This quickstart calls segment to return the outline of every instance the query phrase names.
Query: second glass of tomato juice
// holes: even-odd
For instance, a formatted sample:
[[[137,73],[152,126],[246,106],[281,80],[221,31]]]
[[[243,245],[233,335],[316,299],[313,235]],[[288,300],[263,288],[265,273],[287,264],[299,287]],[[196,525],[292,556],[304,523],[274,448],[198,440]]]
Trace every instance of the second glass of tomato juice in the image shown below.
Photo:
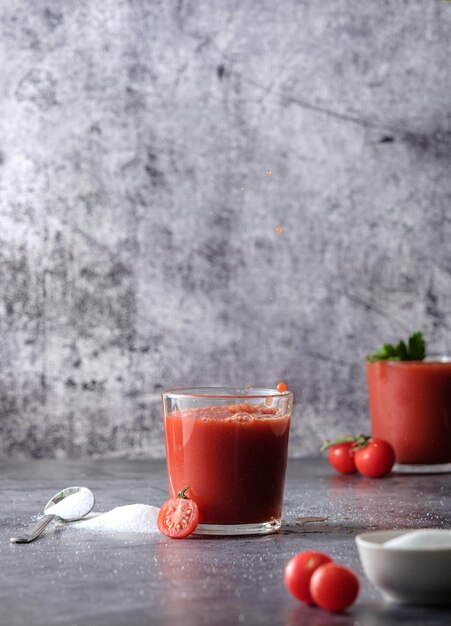
[[[280,392],[270,389],[197,388],[168,389],[162,393],[169,488],[169,497],[176,497],[183,488],[188,486],[187,495],[197,502],[200,514],[197,534],[226,535],[265,534],[277,531],[281,524],[283,496],[288,452],[288,439],[294,394],[288,391]]]
[[[430,464],[433,471],[449,471],[451,467],[451,356],[430,356],[422,361],[379,361],[366,363],[372,436],[386,440],[394,447],[398,470],[402,470],[403,466],[415,466],[419,469]]]

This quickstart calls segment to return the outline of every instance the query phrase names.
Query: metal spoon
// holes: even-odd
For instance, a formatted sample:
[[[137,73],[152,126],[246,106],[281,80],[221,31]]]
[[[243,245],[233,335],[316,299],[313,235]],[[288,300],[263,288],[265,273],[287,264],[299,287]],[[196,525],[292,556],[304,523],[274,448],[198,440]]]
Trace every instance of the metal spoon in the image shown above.
[[[87,515],[93,509],[95,502],[94,494],[88,488],[84,487],[75,486],[64,489],[51,498],[45,507],[44,511],[44,515],[37,523],[21,536],[11,538],[10,543],[28,543],[39,537],[50,522],[55,518],[68,522],[77,520]],[[74,498],[69,496],[77,496]]]

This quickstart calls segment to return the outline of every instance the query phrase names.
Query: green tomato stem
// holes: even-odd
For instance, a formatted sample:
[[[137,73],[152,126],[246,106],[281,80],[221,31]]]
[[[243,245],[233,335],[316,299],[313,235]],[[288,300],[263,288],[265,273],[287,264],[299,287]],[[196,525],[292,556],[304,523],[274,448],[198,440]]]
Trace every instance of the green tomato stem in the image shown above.
[[[320,452],[324,452],[333,446],[345,443],[355,443],[351,450],[355,451],[364,448],[367,444],[370,438],[369,436],[362,434],[356,435],[348,435],[338,438],[334,440],[325,440],[320,448]]]
[[[189,486],[187,485],[178,493],[177,497],[180,499],[188,499],[186,495],[185,494]]]

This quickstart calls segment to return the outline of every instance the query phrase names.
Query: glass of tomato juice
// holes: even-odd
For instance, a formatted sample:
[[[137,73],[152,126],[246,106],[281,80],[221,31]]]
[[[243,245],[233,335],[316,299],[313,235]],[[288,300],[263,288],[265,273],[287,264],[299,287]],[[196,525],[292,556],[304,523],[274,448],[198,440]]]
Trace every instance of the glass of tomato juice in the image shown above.
[[[187,495],[197,503],[200,514],[197,534],[224,535],[266,534],[277,531],[281,524],[283,495],[288,452],[288,439],[294,394],[288,391],[281,392],[271,389],[187,388],[166,390],[162,393],[169,491],[170,497],[175,497],[185,486],[189,487]]]
[[[451,356],[432,356],[422,361],[377,361],[366,365],[372,437],[384,439],[392,445],[395,451],[397,468],[402,470],[404,466],[416,466],[420,469],[431,464],[436,471],[451,469],[451,438]]]

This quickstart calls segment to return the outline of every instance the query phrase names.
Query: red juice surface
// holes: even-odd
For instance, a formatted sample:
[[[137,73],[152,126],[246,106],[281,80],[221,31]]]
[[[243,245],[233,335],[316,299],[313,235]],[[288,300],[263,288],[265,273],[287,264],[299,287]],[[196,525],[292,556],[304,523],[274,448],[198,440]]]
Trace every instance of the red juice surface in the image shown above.
[[[394,448],[397,462],[404,464],[438,464],[451,462],[451,362],[393,362],[379,361],[374,363],[367,363],[367,375],[372,435],[388,441]]]
[[[189,485],[189,495],[198,505],[200,513],[200,523],[221,525],[230,524],[250,524],[270,521],[281,517],[289,432],[290,417],[277,415],[275,409],[247,404],[236,404],[174,411],[165,417],[166,447],[170,497],[175,497],[184,486]]]

